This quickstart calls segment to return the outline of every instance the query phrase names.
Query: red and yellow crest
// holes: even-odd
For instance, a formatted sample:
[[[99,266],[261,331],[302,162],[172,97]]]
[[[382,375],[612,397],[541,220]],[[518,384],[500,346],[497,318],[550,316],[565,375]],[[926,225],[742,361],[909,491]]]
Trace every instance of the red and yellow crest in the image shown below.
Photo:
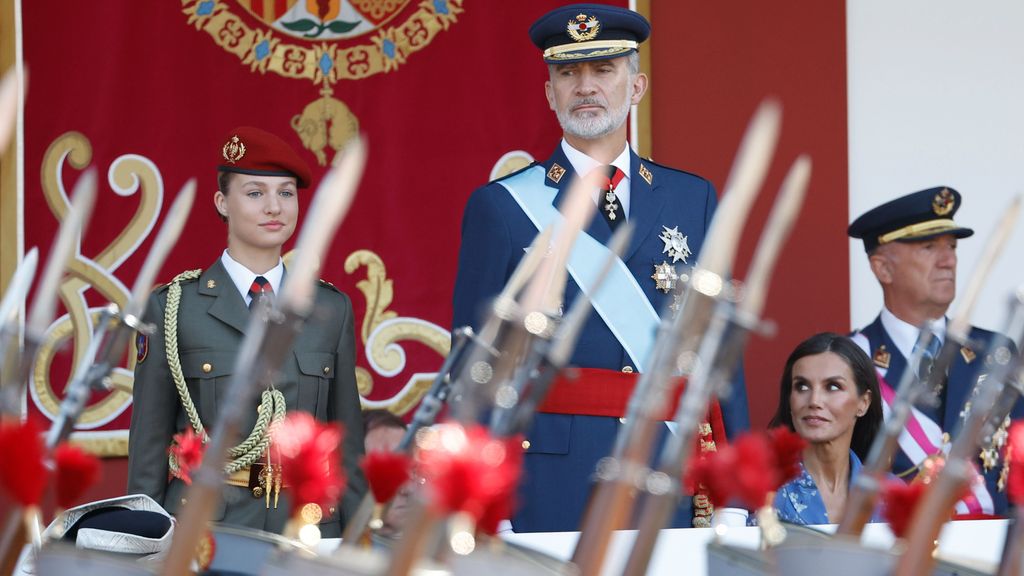
[[[567,23],[567,32],[572,39],[578,42],[589,41],[594,39],[598,34],[602,25],[595,16],[588,16],[581,13]]]

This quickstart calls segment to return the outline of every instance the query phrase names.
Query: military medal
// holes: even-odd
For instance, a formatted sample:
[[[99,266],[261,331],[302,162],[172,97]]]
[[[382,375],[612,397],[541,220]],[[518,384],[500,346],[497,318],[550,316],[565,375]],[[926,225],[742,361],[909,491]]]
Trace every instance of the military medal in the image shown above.
[[[616,202],[617,198],[612,189],[610,188],[605,191],[605,204],[604,208],[607,212],[608,217],[611,221],[616,219],[616,210],[619,208]]]
[[[655,281],[656,289],[661,291],[667,294],[674,289],[678,277],[673,266],[665,260],[660,264],[654,265],[654,273],[650,276]]]
[[[691,251],[688,245],[688,237],[679,232],[678,226],[669,229],[667,226],[663,226],[663,231],[659,237],[664,243],[663,253],[668,253],[668,256],[672,259],[672,263],[682,260],[684,264],[687,263],[687,258],[691,255]]]

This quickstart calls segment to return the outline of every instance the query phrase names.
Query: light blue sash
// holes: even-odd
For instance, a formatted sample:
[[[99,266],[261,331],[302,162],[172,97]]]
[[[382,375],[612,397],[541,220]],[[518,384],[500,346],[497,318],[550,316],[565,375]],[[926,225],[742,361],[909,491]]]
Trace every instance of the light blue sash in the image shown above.
[[[603,264],[611,253],[603,244],[584,232],[577,237],[566,267],[580,289],[591,297],[593,306],[630,357],[638,371],[646,370],[649,355],[652,349],[660,319],[643,290],[622,260],[618,258],[595,296],[592,287]],[[546,171],[541,166],[535,166],[500,182],[509,192],[539,231],[551,225],[560,226],[564,218],[552,204],[558,190],[545,184]]]

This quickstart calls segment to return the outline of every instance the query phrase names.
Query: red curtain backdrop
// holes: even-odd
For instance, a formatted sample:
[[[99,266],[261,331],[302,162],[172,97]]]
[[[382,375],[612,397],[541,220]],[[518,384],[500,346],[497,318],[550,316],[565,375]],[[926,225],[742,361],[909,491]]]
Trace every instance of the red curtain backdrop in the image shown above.
[[[743,279],[761,229],[786,171],[800,152],[812,155],[813,171],[803,211],[776,267],[764,315],[776,322],[778,332],[774,338],[753,337],[744,355],[752,426],[763,427],[770,420],[778,401],[779,380],[785,360],[797,343],[814,333],[827,330],[849,332],[849,289],[848,240],[846,236],[848,195],[845,2],[798,2],[766,3],[746,0],[739,2],[651,2],[652,142],[654,160],[705,175],[722,191],[734,155],[749,119],[761,99],[771,94],[783,104],[782,132],[772,168],[743,236],[735,277]]]

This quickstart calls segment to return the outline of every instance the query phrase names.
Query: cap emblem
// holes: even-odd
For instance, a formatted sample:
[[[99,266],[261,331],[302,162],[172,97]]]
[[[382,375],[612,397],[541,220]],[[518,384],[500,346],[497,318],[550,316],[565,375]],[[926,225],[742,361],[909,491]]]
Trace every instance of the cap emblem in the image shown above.
[[[229,141],[224,145],[222,151],[223,157],[228,163],[233,164],[244,157],[246,150],[244,143],[242,143],[237,135],[231,137]]]
[[[932,207],[935,214],[941,216],[948,215],[953,210],[955,203],[955,199],[952,193],[948,189],[944,188],[933,198]]]
[[[567,31],[569,35],[574,41],[579,42],[590,41],[597,37],[600,30],[601,24],[595,16],[588,16],[581,13],[567,23]]]

